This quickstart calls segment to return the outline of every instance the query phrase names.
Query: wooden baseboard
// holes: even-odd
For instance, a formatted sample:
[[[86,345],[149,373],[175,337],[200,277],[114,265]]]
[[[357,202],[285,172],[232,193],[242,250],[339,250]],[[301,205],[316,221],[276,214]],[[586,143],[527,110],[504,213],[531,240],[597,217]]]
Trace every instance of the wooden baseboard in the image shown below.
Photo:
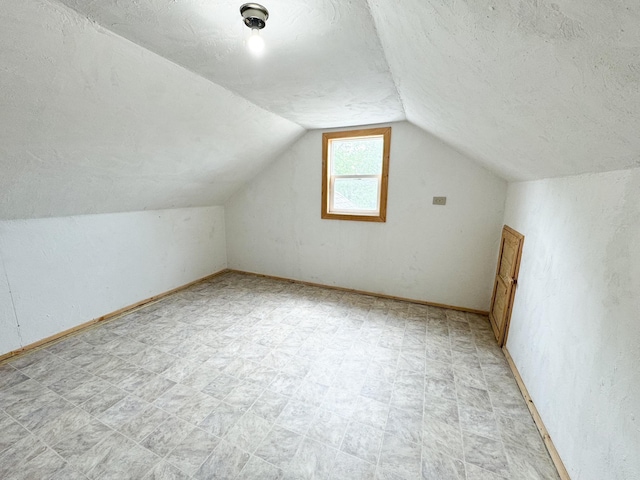
[[[25,353],[49,343],[77,332],[105,320],[114,318],[155,302],[167,296],[190,287],[194,285],[211,279],[228,272],[228,268],[193,281],[179,287],[173,289],[148,298],[107,314],[58,333],[5,354],[0,355],[0,362],[8,359],[20,354]]]
[[[488,311],[478,310],[474,309],[443,304],[408,298],[389,295],[385,294],[353,289],[342,287],[310,282],[282,277],[239,270],[229,269],[229,272],[255,276],[259,277],[311,286],[336,290],[346,292],[359,294],[400,301],[442,308],[488,316]]]
[[[218,276],[230,272],[260,277],[318,287],[394,300],[472,313],[482,315],[488,315],[487,311],[473,309],[395,296],[317,283],[309,282],[287,278],[232,269],[223,269],[223,270],[154,296],[145,299],[125,307],[40,340],[13,351],[0,355],[0,362],[43,346],[56,340],[70,335],[103,321],[125,314],[159,300],[167,296]]]
[[[526,402],[528,408],[538,429],[541,436],[559,475],[561,480],[570,480],[569,475],[559,455],[535,405],[532,400],[515,364],[505,345],[502,349],[515,378],[519,388]]]

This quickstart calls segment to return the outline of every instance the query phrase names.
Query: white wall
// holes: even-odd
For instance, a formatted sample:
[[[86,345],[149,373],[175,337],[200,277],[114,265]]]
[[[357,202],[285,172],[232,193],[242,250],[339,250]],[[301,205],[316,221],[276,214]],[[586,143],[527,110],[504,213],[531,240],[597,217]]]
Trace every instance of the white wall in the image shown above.
[[[506,182],[408,122],[392,123],[392,131],[387,223],[380,223],[328,220],[321,220],[321,130],[309,131],[275,162],[229,199],[225,207],[229,264],[230,268],[477,309],[488,309],[506,193]],[[432,205],[432,196],[447,196],[447,206]]]
[[[507,346],[573,480],[627,480],[640,478],[640,169],[629,170],[513,184],[509,185],[505,219],[506,223],[525,235],[523,257]]]
[[[4,269],[1,256],[2,252],[0,250],[0,354],[8,352],[20,348],[21,344],[16,317],[14,312],[8,280],[5,269]]]
[[[15,333],[5,339],[5,331],[14,331],[16,318],[12,318],[11,296],[14,304],[22,345],[27,345],[93,319],[226,268],[226,244],[223,207],[196,208],[22,220],[0,221],[0,253],[4,261],[4,268],[0,275],[0,307],[2,340],[0,354],[17,348]],[[7,278],[12,291],[9,297],[6,282]]]

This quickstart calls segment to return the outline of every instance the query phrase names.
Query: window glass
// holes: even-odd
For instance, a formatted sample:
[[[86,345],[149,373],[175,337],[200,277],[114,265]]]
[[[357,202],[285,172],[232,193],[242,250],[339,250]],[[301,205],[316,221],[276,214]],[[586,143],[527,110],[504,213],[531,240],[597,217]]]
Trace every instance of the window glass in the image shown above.
[[[362,175],[373,174],[381,174],[382,170],[383,146],[383,137],[377,137],[354,139],[336,139],[331,141],[331,162],[333,175],[349,175],[358,174]]]
[[[322,218],[327,219],[368,221],[373,222],[386,222],[387,190],[391,127],[339,132],[328,132],[323,135]]]

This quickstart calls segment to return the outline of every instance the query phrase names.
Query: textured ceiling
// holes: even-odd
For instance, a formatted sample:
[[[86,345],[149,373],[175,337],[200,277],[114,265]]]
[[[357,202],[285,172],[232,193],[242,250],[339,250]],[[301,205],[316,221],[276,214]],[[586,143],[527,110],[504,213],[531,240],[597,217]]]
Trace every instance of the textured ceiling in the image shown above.
[[[640,165],[640,1],[560,0],[491,1],[409,0],[370,0],[371,7],[386,55],[409,120],[488,166],[508,179],[530,179],[627,168]]]
[[[124,2],[120,0],[59,0],[118,34],[240,95],[261,107],[308,128],[321,128],[405,120],[404,112],[380,44],[366,0],[264,0],[270,14],[266,27],[261,33],[268,47],[259,59],[248,52],[243,43],[250,31],[243,23],[239,10],[241,0],[137,0]]]
[[[298,125],[262,109],[239,96],[95,25],[63,6],[37,0],[21,0],[4,9],[0,0],[0,219],[26,218],[223,204],[227,197],[303,133],[304,129]]]
[[[247,30],[241,23],[237,1],[166,0],[61,0],[69,6],[119,34],[235,92],[262,107],[309,129],[393,121],[406,118],[509,179],[522,180],[640,166],[640,7],[640,2],[583,0],[458,1],[442,0],[305,0],[264,0],[271,14],[264,32],[268,53],[258,61],[243,50],[242,39]]]
[[[309,128],[361,125],[408,119],[508,179],[524,180],[640,166],[640,3],[627,1],[527,0],[509,2],[429,0],[306,0],[292,1],[264,0],[271,14],[263,34],[268,48],[261,58],[253,58],[242,45],[247,32],[237,11],[241,2],[201,0],[0,0],[0,219],[219,204]]]

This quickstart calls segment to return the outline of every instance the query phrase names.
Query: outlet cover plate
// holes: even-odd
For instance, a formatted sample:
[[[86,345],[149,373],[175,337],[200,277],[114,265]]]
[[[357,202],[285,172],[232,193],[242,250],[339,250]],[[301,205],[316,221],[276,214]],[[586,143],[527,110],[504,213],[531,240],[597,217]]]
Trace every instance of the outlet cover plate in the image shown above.
[[[434,197],[433,198],[433,205],[446,205],[446,197],[442,196],[440,197],[436,196]]]

